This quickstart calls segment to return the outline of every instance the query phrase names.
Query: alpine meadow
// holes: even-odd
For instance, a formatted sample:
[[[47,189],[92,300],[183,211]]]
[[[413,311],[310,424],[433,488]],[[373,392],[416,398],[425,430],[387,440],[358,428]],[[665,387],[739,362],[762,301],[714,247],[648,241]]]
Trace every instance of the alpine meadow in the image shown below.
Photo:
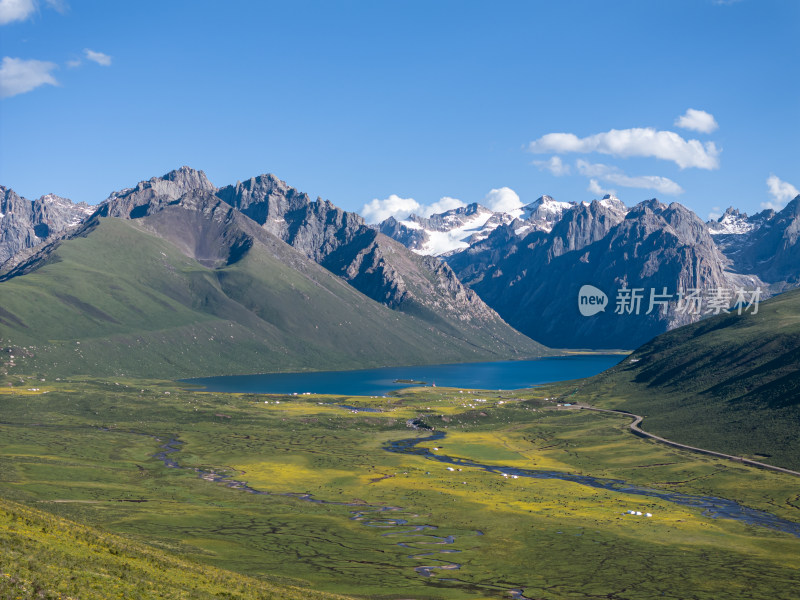
[[[246,2],[96,3],[79,0],[0,0],[0,569],[0,598],[12,600],[312,599],[393,600],[797,600],[800,577],[800,194],[796,156],[800,5],[782,0],[731,0],[511,2]]]

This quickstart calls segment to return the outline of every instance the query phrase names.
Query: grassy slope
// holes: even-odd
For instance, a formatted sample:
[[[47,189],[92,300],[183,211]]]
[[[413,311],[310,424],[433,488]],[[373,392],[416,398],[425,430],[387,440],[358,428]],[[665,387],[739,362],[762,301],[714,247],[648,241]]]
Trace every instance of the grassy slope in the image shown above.
[[[294,598],[326,600],[342,597],[289,586],[275,585],[239,574],[185,560],[167,552],[35,509],[0,498],[0,597],[19,599],[59,599],[104,600],[119,598],[147,600],[186,599],[209,600],[221,598],[272,600]]]
[[[46,264],[32,273],[0,283],[0,344],[16,352],[17,371],[46,373],[50,377],[79,373],[108,375],[187,376],[313,369],[339,369],[402,364],[508,358],[508,346],[478,345],[481,340],[461,339],[437,330],[424,322],[389,309],[365,297],[318,265],[300,258],[291,248],[277,249],[256,245],[241,261],[221,269],[207,269],[168,242],[137,227],[133,222],[106,218],[89,235],[62,243]],[[521,336],[521,352],[535,353],[540,346]]]
[[[800,422],[800,291],[790,291],[760,305],[758,315],[722,315],[663,334],[639,349],[618,366],[594,378],[581,383],[581,397],[596,405],[626,410],[646,416],[643,426],[646,430],[676,441],[731,454],[742,455],[800,471],[800,444],[797,433]]]

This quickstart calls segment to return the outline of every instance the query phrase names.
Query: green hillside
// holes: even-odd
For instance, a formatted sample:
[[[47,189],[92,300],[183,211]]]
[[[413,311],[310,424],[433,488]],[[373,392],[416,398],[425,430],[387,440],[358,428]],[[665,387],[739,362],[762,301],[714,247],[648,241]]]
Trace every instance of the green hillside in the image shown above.
[[[640,348],[617,367],[583,383],[580,394],[596,405],[626,410],[645,416],[644,429],[676,441],[721,452],[745,456],[787,468],[800,469],[800,444],[797,433],[800,422],[800,290],[785,293],[761,304],[757,314],[722,315],[663,334]]]
[[[178,599],[241,599],[264,600],[297,598],[325,600],[344,597],[288,586],[274,585],[248,576],[194,563],[155,548],[38,510],[0,498],[0,597],[12,599],[106,600],[112,598],[151,600]]]
[[[61,243],[38,269],[0,282],[0,340],[8,372],[38,373],[52,377],[77,374],[172,377],[281,371],[362,368],[389,365],[468,361],[538,354],[543,348],[515,332],[511,339],[476,333],[459,337],[373,301],[277,239],[265,238],[252,245],[238,261],[216,268],[205,266],[172,243],[136,222],[103,217],[83,235]]]

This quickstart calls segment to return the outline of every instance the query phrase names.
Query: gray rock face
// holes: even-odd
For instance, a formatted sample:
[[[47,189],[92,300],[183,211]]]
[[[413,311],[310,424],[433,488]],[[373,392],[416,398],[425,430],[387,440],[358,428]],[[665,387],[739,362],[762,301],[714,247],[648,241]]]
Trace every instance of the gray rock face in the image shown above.
[[[93,212],[94,208],[84,203],[74,204],[69,200],[52,194],[48,194],[32,201],[20,197],[12,189],[0,186],[0,268],[22,252],[47,242],[78,225]]]
[[[746,278],[726,271],[729,260],[719,251],[705,224],[691,211],[676,203],[667,206],[655,200],[648,200],[625,212],[613,203],[601,201],[578,205],[566,212],[550,233],[535,231],[520,239],[507,231],[497,230],[488,240],[448,259],[456,273],[508,322],[524,333],[550,346],[580,348],[632,348],[673,327],[696,320],[699,316],[675,310],[676,295],[680,290],[752,287],[760,283],[756,277]],[[578,292],[584,284],[593,285],[608,294],[608,309],[590,317],[582,316],[578,308]],[[640,314],[615,314],[615,295],[622,288],[643,288]],[[652,313],[648,314],[651,289],[660,295],[665,288],[674,303],[667,307],[655,304]]]
[[[786,207],[776,214],[759,213],[762,223],[746,236],[737,252],[731,254],[737,272],[756,274],[765,281],[771,283],[778,289],[797,286],[800,282],[800,246],[798,242],[800,237],[800,196],[796,196]]]
[[[436,258],[418,256],[401,244],[367,226],[359,215],[341,210],[329,202],[319,199],[314,201],[272,175],[264,175],[217,190],[217,196],[317,262],[346,280],[364,294],[392,308],[439,320],[452,319],[460,324],[480,328],[488,324],[501,329],[506,326],[493,310],[488,307],[476,293],[464,287],[449,267]]]
[[[198,171],[184,166],[161,177],[154,177],[147,181],[142,181],[132,188],[127,188],[117,192],[112,192],[102,204],[104,208],[103,216],[108,216],[130,218],[137,218],[145,216],[149,212],[155,212],[189,192],[194,191],[202,191],[213,193],[216,189],[209,181],[203,171]]]

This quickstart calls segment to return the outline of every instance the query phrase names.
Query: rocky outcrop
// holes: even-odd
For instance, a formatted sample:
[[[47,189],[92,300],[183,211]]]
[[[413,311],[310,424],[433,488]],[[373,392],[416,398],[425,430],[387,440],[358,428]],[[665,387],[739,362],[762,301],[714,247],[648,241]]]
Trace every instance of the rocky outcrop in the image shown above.
[[[737,252],[732,256],[737,272],[754,273],[767,282],[771,283],[778,289],[782,289],[800,284],[800,200],[798,195],[779,212],[771,216],[758,213],[764,219],[762,224],[749,233]]]
[[[198,171],[185,166],[160,177],[154,177],[147,181],[142,181],[132,188],[127,188],[117,192],[113,192],[101,205],[102,215],[127,218],[139,218],[160,210],[171,202],[175,201],[188,192],[199,191],[213,193],[216,189],[210,182],[203,171]]]
[[[48,194],[32,201],[21,197],[11,189],[0,185],[0,268],[9,263],[13,258],[29,249],[37,247],[76,227],[93,212],[94,208],[82,203],[75,204],[69,200],[52,194]]]

